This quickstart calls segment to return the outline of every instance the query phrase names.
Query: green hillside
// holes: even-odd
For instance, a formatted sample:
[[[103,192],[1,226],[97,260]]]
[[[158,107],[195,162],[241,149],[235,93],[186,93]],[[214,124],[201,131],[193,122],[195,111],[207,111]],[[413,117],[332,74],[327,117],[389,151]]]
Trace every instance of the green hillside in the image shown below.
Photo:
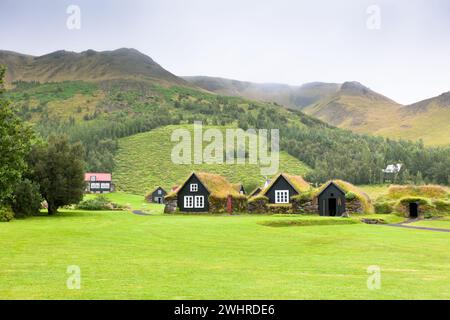
[[[264,183],[265,177],[261,175],[258,165],[251,164],[237,165],[202,164],[198,165],[181,165],[172,163],[171,156],[171,150],[176,143],[169,140],[174,129],[183,128],[192,131],[192,125],[173,125],[160,128],[147,132],[120,139],[118,152],[115,158],[116,166],[112,176],[118,190],[141,194],[150,191],[160,185],[168,191],[173,186],[182,183],[187,176],[193,171],[206,171],[220,174],[225,176],[233,183],[243,183],[247,191]],[[280,152],[280,171],[303,175],[309,170],[307,166],[285,152]],[[225,127],[213,126],[205,126],[204,129],[213,128],[225,129]]]
[[[53,134],[63,134],[68,136],[71,142],[80,141],[85,149],[86,171],[114,172],[120,139],[170,125],[182,125],[200,121],[209,125],[280,130],[280,148],[313,169],[307,177],[310,182],[324,182],[330,179],[343,179],[355,184],[371,184],[383,182],[382,169],[393,163],[404,163],[405,174],[399,178],[400,184],[423,180],[427,183],[450,184],[450,148],[428,148],[419,143],[411,143],[361,135],[333,127],[300,111],[282,108],[277,104],[209,93],[169,73],[150,58],[133,50],[122,50],[99,53],[89,51],[79,54],[58,52],[41,57],[18,57],[8,52],[0,54],[0,64],[8,64],[11,87],[7,93],[19,115],[32,123],[35,129],[44,139]],[[385,101],[383,97],[356,83],[348,83],[339,91],[346,96],[355,97],[362,95],[372,101]],[[407,110],[412,114],[427,113],[428,107],[421,104]],[[320,110],[337,118],[342,114],[325,106]],[[316,96],[317,85],[311,85],[308,97]],[[445,109],[449,100],[444,94],[439,105]],[[71,73],[64,68],[69,64],[75,72]],[[53,71],[48,74],[44,72],[48,68]]]

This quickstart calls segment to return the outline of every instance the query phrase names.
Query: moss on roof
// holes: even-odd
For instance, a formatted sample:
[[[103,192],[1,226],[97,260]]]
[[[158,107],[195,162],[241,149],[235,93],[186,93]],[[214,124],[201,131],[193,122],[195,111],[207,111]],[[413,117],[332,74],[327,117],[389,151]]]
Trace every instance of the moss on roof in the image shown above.
[[[350,192],[355,193],[356,197],[361,203],[365,212],[370,213],[374,212],[374,208],[370,198],[366,193],[359,188],[348,182],[341,180],[330,180],[314,191],[313,197],[317,197],[330,183],[334,183],[336,185],[346,193],[346,194]]]
[[[200,181],[209,191],[211,196],[218,198],[225,198],[229,195],[236,198],[243,197],[240,193],[240,184],[232,184],[224,177],[220,175],[204,172],[194,172],[194,173]],[[175,198],[179,190],[182,188],[192,175],[192,173],[177,189],[165,197],[169,200]],[[239,185],[239,188],[236,186]]]
[[[447,198],[449,193],[447,191],[444,187],[437,185],[425,185],[421,186],[409,185],[391,185],[388,189],[387,194],[380,197],[380,199],[387,200],[397,200],[406,197],[422,197],[434,199],[443,199]]]
[[[271,188],[280,177],[283,176],[299,193],[304,192],[311,190],[311,185],[307,182],[304,180],[302,176],[286,174],[287,173],[281,173],[274,177],[271,181],[271,182],[266,188],[262,189],[261,194],[265,195],[267,191]]]

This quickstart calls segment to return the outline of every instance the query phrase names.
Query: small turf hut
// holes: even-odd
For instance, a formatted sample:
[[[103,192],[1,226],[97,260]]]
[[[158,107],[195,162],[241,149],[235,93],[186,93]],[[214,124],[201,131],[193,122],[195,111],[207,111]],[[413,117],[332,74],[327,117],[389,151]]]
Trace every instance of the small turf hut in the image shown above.
[[[332,180],[324,184],[312,194],[312,202],[314,207],[321,216],[341,216],[345,214],[366,213],[372,213],[374,210],[370,199],[368,195],[360,189],[348,182],[340,180]]]
[[[388,189],[387,193],[379,197],[375,205],[376,211],[378,213],[398,213],[405,217],[413,219],[417,218],[421,218],[425,216],[432,216],[438,214],[445,214],[450,212],[450,195],[446,188],[438,185],[425,185],[421,186],[409,185],[391,185]]]
[[[368,195],[358,188],[348,182],[340,180],[333,180],[327,182],[317,189],[293,198],[293,212],[295,213],[318,214],[322,216],[341,216],[345,214],[364,213],[373,213],[373,206]]]

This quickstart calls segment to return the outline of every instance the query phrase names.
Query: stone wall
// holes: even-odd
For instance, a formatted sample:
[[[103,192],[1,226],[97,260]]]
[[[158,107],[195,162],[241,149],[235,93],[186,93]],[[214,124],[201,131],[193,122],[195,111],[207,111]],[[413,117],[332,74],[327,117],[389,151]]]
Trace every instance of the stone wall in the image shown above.
[[[288,214],[292,213],[292,205],[290,204],[271,204],[267,205],[267,213],[274,214]]]
[[[353,199],[355,200],[346,200],[346,213],[349,214],[360,214],[364,213],[364,210],[362,204],[358,199]]]
[[[172,213],[176,212],[177,208],[177,200],[176,198],[174,199],[166,200],[166,204],[164,209],[164,213]]]
[[[299,214],[318,214],[318,206],[316,202],[317,201],[311,200],[299,199],[293,198],[292,201],[292,213]]]
[[[268,199],[264,197],[259,197],[257,198],[252,200],[248,202],[248,209],[249,213],[254,213],[259,214],[268,213],[267,202],[268,204]]]

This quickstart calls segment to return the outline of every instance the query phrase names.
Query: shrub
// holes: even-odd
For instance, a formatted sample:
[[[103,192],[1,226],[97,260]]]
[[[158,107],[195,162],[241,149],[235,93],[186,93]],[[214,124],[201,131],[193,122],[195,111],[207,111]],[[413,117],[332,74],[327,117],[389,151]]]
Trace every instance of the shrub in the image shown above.
[[[254,202],[259,201],[267,203],[269,202],[269,199],[265,196],[261,195],[257,195],[257,196],[251,198],[247,201],[250,203]]]
[[[292,200],[295,201],[296,201],[301,204],[312,201],[314,196],[312,192],[304,192],[306,193],[301,193],[298,195],[292,197]]]
[[[380,202],[375,203],[374,208],[375,206],[375,212],[378,214],[388,214],[393,212],[394,206],[392,202],[382,201],[378,201]]]
[[[450,201],[442,200],[434,200],[433,203],[436,208],[437,211],[444,213],[450,213]]]
[[[357,195],[354,192],[350,191],[346,193],[345,196],[346,200],[351,201],[357,199]]]
[[[120,210],[124,209],[124,207],[115,203],[111,202],[108,198],[102,195],[101,195],[94,198],[85,200],[81,202],[77,205],[77,209],[86,210],[90,210],[94,211],[99,210]]]
[[[11,221],[14,217],[14,213],[10,207],[0,207],[0,222],[7,222]]]
[[[33,215],[39,212],[40,207],[41,209],[42,198],[39,191],[39,186],[35,183],[27,179],[25,179],[19,184],[14,193],[14,198],[11,203],[11,207],[16,217],[24,217]]]

